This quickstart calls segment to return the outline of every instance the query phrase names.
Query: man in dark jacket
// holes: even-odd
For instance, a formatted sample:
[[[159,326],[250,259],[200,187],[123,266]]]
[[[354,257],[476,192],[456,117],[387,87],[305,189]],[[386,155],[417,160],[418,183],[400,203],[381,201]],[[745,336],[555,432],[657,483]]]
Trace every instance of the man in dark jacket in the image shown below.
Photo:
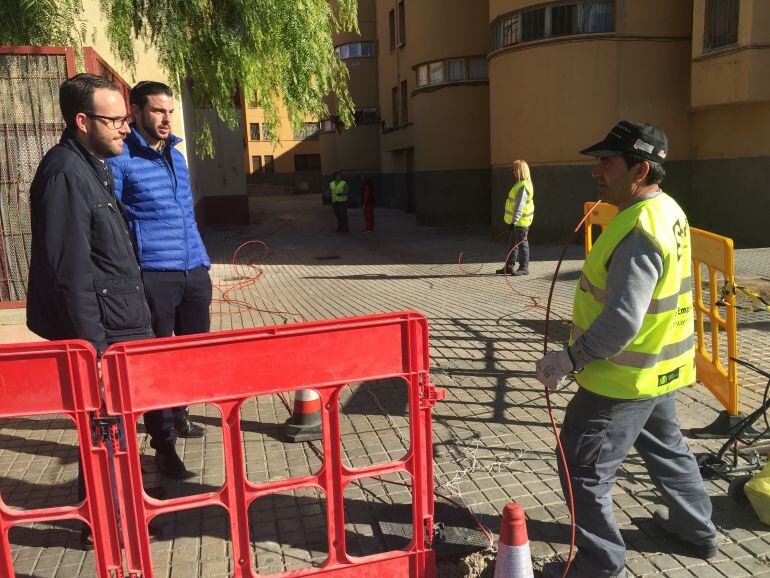
[[[60,105],[66,128],[60,142],[47,153],[40,164],[30,190],[32,244],[27,301],[27,326],[44,339],[85,339],[94,346],[100,356],[111,343],[153,338],[150,314],[131,237],[127,229],[120,202],[115,196],[112,174],[104,159],[120,154],[129,129],[124,100],[116,85],[100,77],[88,74],[79,74],[65,81],[60,88]],[[170,431],[162,431],[162,410],[145,414],[145,422],[161,473],[174,478],[185,477],[188,473],[175,451],[175,438]]]
[[[134,236],[147,298],[152,315],[153,329],[157,337],[204,333],[210,330],[209,306],[212,298],[212,286],[209,271],[211,264],[196,224],[193,199],[185,157],[174,147],[182,140],[170,132],[174,109],[174,101],[171,89],[161,82],[141,81],[131,90],[130,99],[133,122],[121,155],[108,161],[114,173],[116,195],[124,202],[126,218]],[[202,437],[206,429],[190,421],[186,406],[173,409],[173,425],[179,437]]]

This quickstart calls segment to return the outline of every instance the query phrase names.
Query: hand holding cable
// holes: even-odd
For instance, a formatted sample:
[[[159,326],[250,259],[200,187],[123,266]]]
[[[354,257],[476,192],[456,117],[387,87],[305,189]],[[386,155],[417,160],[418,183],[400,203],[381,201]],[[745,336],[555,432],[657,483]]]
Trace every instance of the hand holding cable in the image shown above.
[[[536,362],[536,378],[551,391],[555,391],[567,384],[567,376],[574,372],[574,364],[572,361],[567,349],[556,352],[550,352]]]

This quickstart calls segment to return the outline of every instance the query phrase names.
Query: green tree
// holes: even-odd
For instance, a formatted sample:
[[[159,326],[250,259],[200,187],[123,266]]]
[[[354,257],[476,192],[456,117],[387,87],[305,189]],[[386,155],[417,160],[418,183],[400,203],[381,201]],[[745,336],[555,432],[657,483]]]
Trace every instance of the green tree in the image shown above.
[[[239,88],[247,95],[257,93],[268,122],[270,140],[277,140],[280,101],[286,106],[291,124],[298,128],[308,115],[321,118],[329,114],[324,99],[329,93],[338,101],[341,120],[349,127],[353,121],[353,105],[347,89],[347,67],[334,55],[332,33],[357,30],[357,0],[99,0],[107,22],[107,33],[114,55],[130,69],[135,67],[134,39],[142,39],[157,48],[161,65],[178,91],[184,79],[191,79],[193,99],[196,109],[213,108],[232,128],[237,120],[232,98]],[[81,16],[83,8],[81,0],[1,0],[0,5],[0,44],[48,44],[81,46],[85,37]],[[195,151],[202,156],[214,155],[208,124],[201,116]]]

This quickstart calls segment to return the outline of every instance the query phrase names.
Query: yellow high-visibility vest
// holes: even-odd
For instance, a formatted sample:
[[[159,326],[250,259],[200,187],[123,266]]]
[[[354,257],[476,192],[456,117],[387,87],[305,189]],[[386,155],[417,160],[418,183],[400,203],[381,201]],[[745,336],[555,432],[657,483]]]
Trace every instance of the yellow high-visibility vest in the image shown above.
[[[331,191],[331,199],[333,203],[343,202],[347,202],[348,196],[344,191],[346,184],[345,180],[340,180],[339,182],[335,181],[330,182],[329,186]]]
[[[695,383],[695,362],[690,233],[687,218],[677,203],[664,192],[655,197],[635,203],[617,214],[597,240],[586,259],[575,294],[570,344],[574,343],[591,325],[603,310],[609,261],[617,245],[635,228],[639,229],[658,245],[663,255],[663,273],[656,286],[639,332],[622,351],[608,359],[592,361],[575,377],[579,385],[594,393],[612,398],[629,399],[652,398]]]
[[[506,200],[504,218],[506,224],[512,224],[515,211],[515,202],[519,190],[526,187],[525,181],[519,181],[511,189]],[[515,226],[522,227],[528,227],[532,224],[534,216],[534,191],[530,191],[527,187],[529,194],[522,214],[515,224]]]

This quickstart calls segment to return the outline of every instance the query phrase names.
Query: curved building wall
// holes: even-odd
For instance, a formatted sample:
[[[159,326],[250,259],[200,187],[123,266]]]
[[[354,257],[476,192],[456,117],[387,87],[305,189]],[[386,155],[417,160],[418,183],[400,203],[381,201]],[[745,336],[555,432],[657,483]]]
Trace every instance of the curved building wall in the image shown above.
[[[467,58],[484,57],[488,51],[488,11],[486,3],[473,0],[378,0],[377,5],[379,55],[379,94],[383,123],[381,142],[382,187],[385,204],[416,212],[419,223],[439,225],[466,223],[487,224],[489,220],[489,106],[487,78],[469,81]],[[452,59],[465,59],[465,76],[455,82],[444,81],[435,85],[418,85],[418,67],[432,63],[444,63]],[[395,40],[391,49],[391,22],[395,24]],[[402,21],[405,25],[405,34],[399,29]],[[402,5],[404,12],[403,19],[399,13]]]
[[[491,132],[490,143],[492,195],[491,210],[493,229],[503,229],[503,204],[514,179],[510,169],[513,159],[522,158],[531,163],[535,188],[536,216],[532,231],[532,241],[560,239],[581,218],[583,201],[595,198],[595,185],[590,176],[591,160],[578,154],[580,150],[600,140],[618,120],[627,119],[655,123],[667,132],[671,145],[668,185],[683,180],[676,162],[689,157],[689,90],[691,3],[687,0],[652,0],[643,3],[617,0],[614,5],[613,31],[594,34],[577,34],[515,44],[492,52],[489,59]],[[492,2],[499,13],[490,13],[490,22],[507,12],[539,5],[535,3],[509,0]]]

